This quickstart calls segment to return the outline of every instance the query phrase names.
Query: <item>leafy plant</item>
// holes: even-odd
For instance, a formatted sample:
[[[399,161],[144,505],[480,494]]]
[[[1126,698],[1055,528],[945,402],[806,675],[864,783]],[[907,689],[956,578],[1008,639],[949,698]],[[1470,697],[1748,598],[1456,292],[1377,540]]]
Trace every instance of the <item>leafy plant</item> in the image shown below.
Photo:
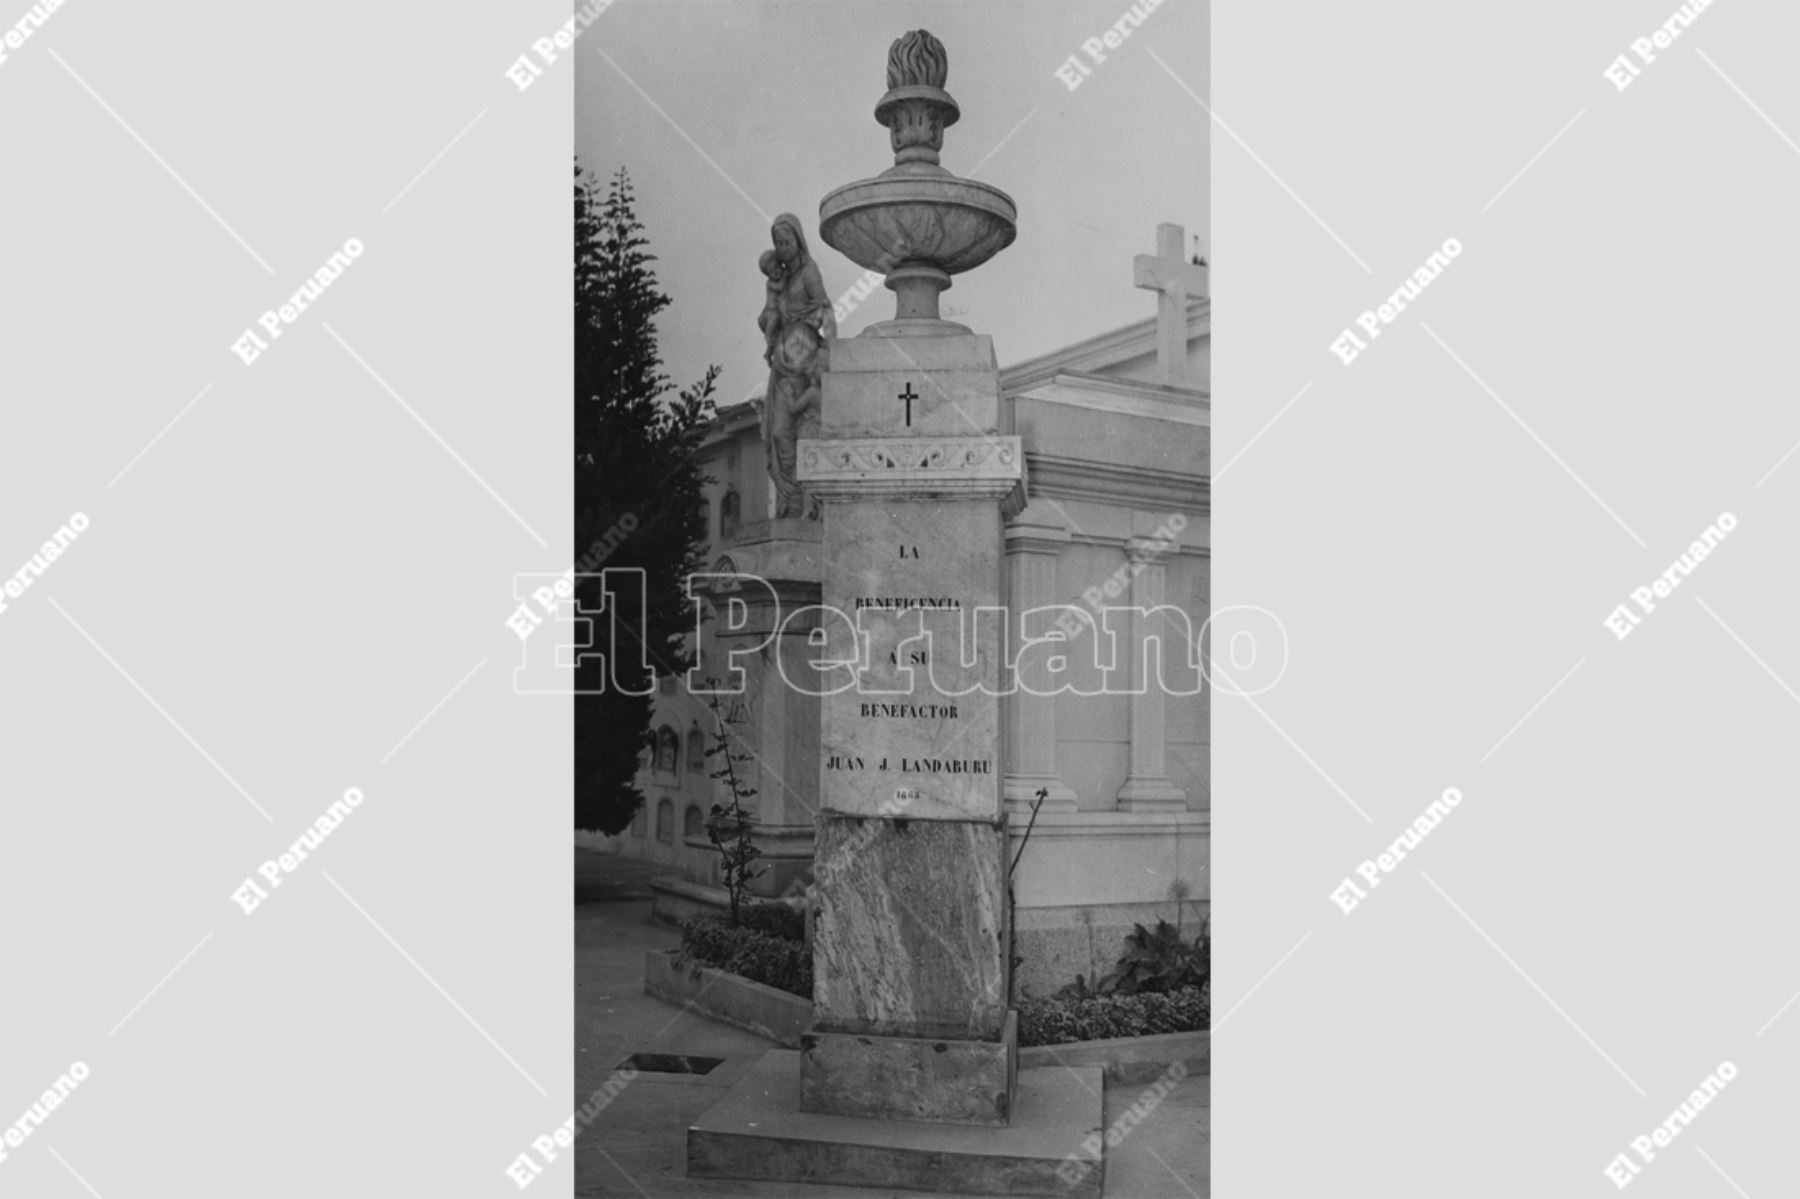
[[[1113,971],[1101,979],[1096,989],[1101,994],[1116,992],[1123,995],[1170,992],[1185,987],[1198,987],[1209,978],[1210,939],[1208,918],[1194,942],[1184,941],[1179,928],[1159,918],[1153,932],[1140,923],[1126,939],[1126,948]]]
[[[711,777],[724,782],[730,797],[729,805],[713,804],[704,825],[709,839],[720,852],[722,881],[728,893],[730,925],[739,925],[742,901],[750,882],[766,872],[754,862],[763,854],[753,837],[754,818],[743,806],[742,801],[755,796],[757,791],[742,784],[735,772],[735,762],[752,759],[753,754],[732,752],[729,728],[725,721],[722,701],[716,689],[709,700],[716,724],[715,745],[707,749],[707,756],[719,758],[723,765],[711,772]]]

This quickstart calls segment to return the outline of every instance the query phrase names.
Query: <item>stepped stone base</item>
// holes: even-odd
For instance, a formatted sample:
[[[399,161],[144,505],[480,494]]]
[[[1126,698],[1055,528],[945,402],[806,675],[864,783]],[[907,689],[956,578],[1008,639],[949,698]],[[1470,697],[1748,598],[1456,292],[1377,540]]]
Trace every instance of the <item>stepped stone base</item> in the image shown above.
[[[852,1033],[809,1031],[801,1035],[800,1107],[805,1112],[871,1118],[1007,1126],[1017,1071],[1017,1014],[1008,1011],[1000,1041],[866,1035]]]
[[[1011,1125],[997,1128],[805,1113],[799,1110],[799,1051],[771,1050],[688,1130],[687,1156],[689,1177],[772,1181],[975,1194],[1050,1196],[1100,1196],[1104,1180],[1104,1161],[1091,1159],[1082,1147],[1104,1136],[1103,1079],[1100,1067],[1062,1067],[1019,1071]]]

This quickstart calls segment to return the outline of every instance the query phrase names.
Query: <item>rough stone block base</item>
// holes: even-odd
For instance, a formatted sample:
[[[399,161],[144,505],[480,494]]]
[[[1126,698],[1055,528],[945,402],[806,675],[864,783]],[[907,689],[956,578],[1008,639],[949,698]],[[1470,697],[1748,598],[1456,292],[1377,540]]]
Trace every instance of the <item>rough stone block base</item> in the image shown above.
[[[1007,1012],[1001,1040],[995,1041],[869,1035],[811,1030],[801,1035],[800,1108],[803,1112],[873,1118],[1003,1126],[1009,1123],[1017,1070],[1017,1013]]]
[[[999,1039],[1008,1009],[1007,956],[1011,942],[1006,886],[1007,832],[1002,822],[892,818],[848,815],[826,810],[816,818],[817,906],[813,939],[815,1019],[819,1031],[980,1040]]]
[[[992,1128],[815,1114],[799,1111],[799,1051],[772,1050],[688,1130],[687,1156],[689,1177],[840,1185],[975,1194],[1050,1196],[1100,1196],[1104,1185],[1104,1160],[1096,1162],[1082,1151],[1083,1140],[1104,1136],[1103,1081],[1099,1066],[1020,1071],[1010,1127]]]

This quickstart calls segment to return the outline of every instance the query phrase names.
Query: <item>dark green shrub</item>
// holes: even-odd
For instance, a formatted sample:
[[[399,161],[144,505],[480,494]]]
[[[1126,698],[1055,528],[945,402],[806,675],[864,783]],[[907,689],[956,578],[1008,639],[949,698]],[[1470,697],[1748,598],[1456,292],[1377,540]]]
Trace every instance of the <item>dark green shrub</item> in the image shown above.
[[[1205,985],[1164,992],[1064,995],[1025,1000],[1018,1005],[1019,1043],[1021,1047],[1204,1030],[1209,1027],[1210,989]]]
[[[812,954],[804,941],[778,937],[739,925],[735,927],[721,917],[703,916],[681,922],[682,942],[676,963],[708,966],[809,999],[812,995]]]
[[[739,917],[740,927],[788,941],[805,941],[805,918],[803,910],[780,903],[759,903],[742,908]]]

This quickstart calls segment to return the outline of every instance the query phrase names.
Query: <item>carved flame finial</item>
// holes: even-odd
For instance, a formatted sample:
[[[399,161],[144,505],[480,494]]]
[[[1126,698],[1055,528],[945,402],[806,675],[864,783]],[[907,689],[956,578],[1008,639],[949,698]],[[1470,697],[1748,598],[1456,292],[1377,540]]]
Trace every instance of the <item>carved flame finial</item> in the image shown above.
[[[907,32],[892,43],[888,54],[887,79],[889,90],[875,108],[876,119],[889,129],[896,167],[942,175],[938,153],[942,146],[944,129],[956,122],[960,114],[953,98],[942,88],[947,76],[947,54],[943,44],[924,29]]]
[[[923,85],[943,89],[947,76],[947,53],[942,43],[927,31],[921,29],[908,32],[893,42],[889,51],[887,70],[887,85],[890,90],[905,86]]]

